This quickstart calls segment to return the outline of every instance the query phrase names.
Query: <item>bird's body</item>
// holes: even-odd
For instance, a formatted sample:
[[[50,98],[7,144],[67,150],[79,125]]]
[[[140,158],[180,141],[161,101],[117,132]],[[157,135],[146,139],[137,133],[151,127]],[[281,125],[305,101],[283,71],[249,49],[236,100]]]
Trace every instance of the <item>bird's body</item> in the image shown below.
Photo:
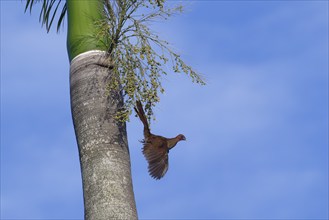
[[[149,173],[153,178],[158,179],[162,178],[166,173],[168,169],[168,156],[169,150],[176,146],[177,143],[182,140],[186,140],[185,136],[181,134],[173,138],[167,138],[157,135],[152,134],[149,127],[142,105],[140,101],[137,100],[135,110],[137,114],[142,122],[144,126],[144,140],[142,141],[144,145],[143,149],[143,153],[145,157],[148,162],[148,169]]]

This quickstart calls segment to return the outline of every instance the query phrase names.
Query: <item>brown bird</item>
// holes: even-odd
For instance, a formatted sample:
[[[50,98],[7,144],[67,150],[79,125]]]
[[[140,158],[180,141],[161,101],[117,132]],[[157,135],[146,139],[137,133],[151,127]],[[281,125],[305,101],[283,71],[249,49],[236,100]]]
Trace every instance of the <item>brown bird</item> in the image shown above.
[[[173,138],[167,138],[160,136],[152,134],[150,131],[149,125],[141,103],[138,99],[136,102],[136,107],[134,108],[137,114],[142,122],[144,126],[144,139],[145,140],[141,141],[144,145],[143,149],[143,153],[145,157],[148,162],[148,169],[149,173],[153,178],[158,179],[162,178],[166,173],[168,169],[168,156],[169,150],[176,146],[177,143],[182,140],[186,140],[184,135],[180,134]]]

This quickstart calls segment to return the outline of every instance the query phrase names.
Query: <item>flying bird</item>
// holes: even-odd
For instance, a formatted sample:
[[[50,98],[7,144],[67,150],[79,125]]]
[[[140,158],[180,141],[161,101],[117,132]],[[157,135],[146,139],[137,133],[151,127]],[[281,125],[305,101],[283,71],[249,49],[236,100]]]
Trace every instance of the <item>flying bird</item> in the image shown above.
[[[134,109],[142,122],[144,126],[144,140],[140,142],[142,142],[144,146],[142,151],[145,157],[148,162],[148,171],[151,177],[157,179],[161,179],[166,173],[168,169],[168,154],[171,149],[176,146],[178,142],[186,139],[184,135],[180,134],[173,138],[166,138],[162,136],[152,134],[150,131],[149,125],[142,106],[141,102],[138,100]]]

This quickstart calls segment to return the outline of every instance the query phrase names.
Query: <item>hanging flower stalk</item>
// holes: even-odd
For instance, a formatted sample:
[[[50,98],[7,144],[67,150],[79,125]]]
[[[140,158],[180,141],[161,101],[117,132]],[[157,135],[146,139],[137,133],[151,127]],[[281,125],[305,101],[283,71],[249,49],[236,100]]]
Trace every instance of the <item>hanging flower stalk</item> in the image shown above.
[[[113,66],[113,70],[114,76],[109,86],[109,90],[120,88],[124,95],[124,105],[122,110],[117,114],[116,118],[123,121],[128,120],[132,107],[138,99],[144,102],[148,118],[151,119],[153,115],[152,109],[156,103],[160,101],[159,94],[165,91],[161,83],[162,76],[167,75],[167,67],[171,66],[172,70],[177,73],[184,73],[190,77],[193,82],[203,85],[206,85],[201,76],[197,73],[181,59],[180,55],[173,51],[170,47],[168,42],[159,38],[157,34],[150,29],[150,23],[162,19],[167,19],[174,14],[181,13],[183,9],[181,5],[169,7],[165,7],[162,0],[155,1],[129,0],[118,0],[114,1],[106,1],[104,11],[107,19],[98,23],[100,32],[97,37],[102,40],[108,50],[109,58]]]

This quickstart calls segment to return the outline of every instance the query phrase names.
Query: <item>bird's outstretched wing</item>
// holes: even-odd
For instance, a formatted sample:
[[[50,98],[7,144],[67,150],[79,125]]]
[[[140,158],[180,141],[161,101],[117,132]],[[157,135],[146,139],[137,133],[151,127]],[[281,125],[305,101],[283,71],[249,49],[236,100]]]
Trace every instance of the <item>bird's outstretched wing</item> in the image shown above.
[[[153,178],[158,179],[162,178],[166,173],[168,169],[168,150],[166,146],[167,142],[163,139],[164,138],[159,136],[155,136],[144,143],[143,152],[143,153],[145,157],[148,162],[148,169],[149,173]]]

